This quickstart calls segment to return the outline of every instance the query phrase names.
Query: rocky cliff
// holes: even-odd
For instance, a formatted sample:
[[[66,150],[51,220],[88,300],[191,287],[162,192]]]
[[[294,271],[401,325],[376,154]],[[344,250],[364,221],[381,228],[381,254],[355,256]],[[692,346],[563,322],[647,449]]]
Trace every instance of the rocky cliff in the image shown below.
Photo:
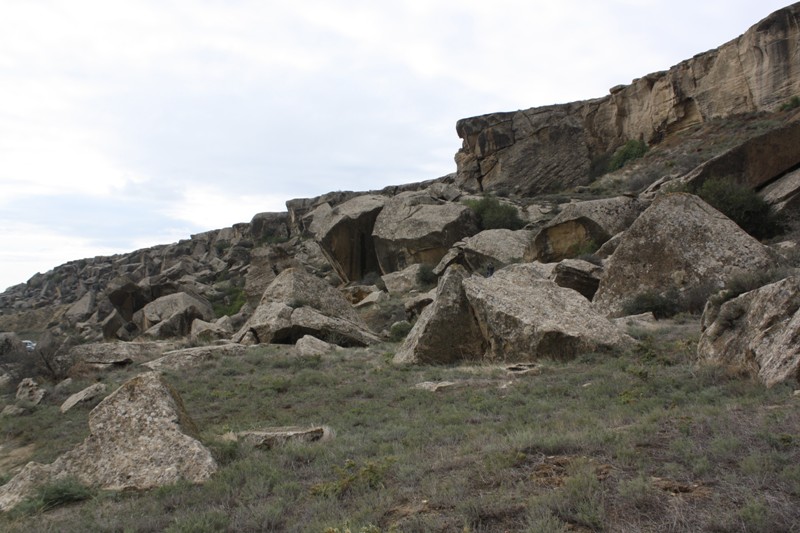
[[[773,13],[737,38],[716,49],[700,54],[665,71],[653,73],[635,80],[629,85],[613,87],[608,95],[598,99],[510,112],[488,114],[458,121],[456,129],[464,144],[455,157],[458,169],[456,184],[468,190],[504,192],[523,195],[557,191],[589,182],[593,164],[629,140],[641,140],[652,145],[672,133],[715,118],[756,111],[772,111],[800,92],[800,2]]]

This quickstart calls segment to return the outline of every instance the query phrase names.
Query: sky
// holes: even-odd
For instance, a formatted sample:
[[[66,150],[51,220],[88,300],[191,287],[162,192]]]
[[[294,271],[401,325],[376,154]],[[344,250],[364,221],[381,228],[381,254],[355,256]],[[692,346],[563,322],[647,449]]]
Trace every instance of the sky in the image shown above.
[[[187,238],[192,234],[249,221],[256,212],[285,211],[285,200],[339,190],[365,190],[435,178],[455,171],[454,155],[461,145],[454,128],[459,118],[605,96],[609,89],[726,43],[789,2],[764,0],[561,0],[557,1],[521,0],[281,0],[0,0],[0,291],[70,260],[125,252]]]

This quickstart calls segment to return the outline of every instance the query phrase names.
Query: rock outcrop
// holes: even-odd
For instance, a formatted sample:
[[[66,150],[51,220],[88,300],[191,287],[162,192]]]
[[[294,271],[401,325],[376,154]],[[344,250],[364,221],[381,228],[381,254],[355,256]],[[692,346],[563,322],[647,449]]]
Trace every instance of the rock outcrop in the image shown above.
[[[440,281],[433,302],[424,309],[419,319],[394,357],[395,363],[451,363],[459,361],[534,361],[541,358],[570,359],[581,353],[622,348],[630,342],[609,320],[595,312],[587,299],[574,290],[563,288],[544,278],[536,265],[516,264],[501,270],[487,278],[477,275],[469,276],[461,265],[450,266]]]
[[[752,138],[702,164],[680,180],[695,189],[700,187],[706,180],[717,179],[730,180],[757,190],[800,166],[800,122],[794,122]]]
[[[7,511],[33,493],[37,486],[68,476],[76,477],[82,483],[105,490],[144,490],[184,480],[196,483],[207,480],[218,468],[210,452],[193,436],[197,430],[186,412],[179,396],[156,372],[138,375],[124,384],[94,408],[89,417],[90,434],[84,442],[47,465],[30,462],[11,480],[0,488],[0,510]]]
[[[746,233],[729,219],[696,196],[684,193],[674,193],[661,196],[640,216],[622,237],[619,244],[607,263],[593,302],[597,309],[609,315],[619,315],[627,301],[639,294],[649,292],[665,294],[672,289],[679,298],[700,287],[710,290],[723,288],[725,282],[734,275],[761,270],[774,264],[776,257],[773,252]]]
[[[703,330],[698,346],[698,355],[701,360],[720,364],[749,372],[769,386],[789,380],[800,381],[800,297],[800,277],[791,277],[739,296],[720,305],[710,302],[707,306],[703,316]]]
[[[566,360],[583,353],[610,350],[623,347],[630,341],[613,324],[593,310],[589,301],[576,291],[558,286],[553,281],[542,279],[536,269],[524,264],[518,264],[504,269],[487,278],[473,276],[464,280],[463,286],[472,311],[488,344],[484,359],[488,361],[533,361],[543,358]]]
[[[238,344],[229,343],[215,346],[204,346],[174,350],[166,352],[162,357],[141,364],[148,369],[161,371],[165,369],[176,370],[181,370],[195,368],[209,361],[213,361],[226,357],[237,357],[243,355],[246,351],[248,347]]]
[[[462,284],[469,275],[463,267],[455,264],[447,270],[439,281],[433,301],[430,305],[424,308],[418,320],[394,356],[394,363],[452,363],[458,361],[480,360],[486,350],[486,342],[471,312]]]
[[[561,212],[542,228],[535,237],[524,255],[526,261],[556,262],[594,251],[616,234],[627,229],[645,209],[646,205],[637,199],[623,196],[613,198],[571,203],[563,206]]]
[[[147,338],[162,339],[187,336],[191,331],[192,323],[196,318],[208,322],[214,318],[213,310],[208,301],[203,298],[183,292],[180,292],[161,297],[147,304],[138,312],[134,315],[133,320],[144,333]]]
[[[88,402],[94,399],[98,396],[105,393],[106,389],[106,385],[102,383],[96,383],[72,395],[64,401],[60,408],[60,413],[65,413],[78,404]]]
[[[35,405],[39,404],[45,396],[46,392],[36,381],[31,378],[24,378],[18,385],[16,393],[16,400],[26,402]]]
[[[384,274],[401,270],[413,264],[420,263],[436,265],[454,243],[477,232],[477,221],[474,212],[466,206],[455,203],[443,202],[432,197],[426,192],[418,193],[402,193],[388,201],[376,220],[373,233],[376,253],[381,270]]]
[[[323,281],[299,268],[292,268],[282,272],[266,290],[258,307],[253,315],[234,337],[235,342],[256,343],[286,343],[293,344],[304,335],[309,334],[325,341],[344,346],[365,346],[378,341],[377,337],[373,334],[341,293]]]
[[[614,87],[607,96],[592,100],[505,113],[497,113],[459,120],[456,129],[464,144],[455,157],[458,168],[456,184],[467,190],[505,192],[522,195],[553,192],[588,183],[592,160],[609,153],[629,140],[643,140],[649,144],[656,142],[664,136],[714,118],[754,111],[774,110],[800,92],[800,71],[796,67],[800,59],[800,5],[794,4],[774,13],[751,28],[743,35],[717,48],[682,62],[666,71],[654,73],[633,81],[630,85]]]
[[[330,263],[345,282],[361,280],[367,273],[380,271],[372,236],[375,221],[387,200],[386,196],[376,195],[363,195],[351,199],[333,208],[329,208],[314,219],[312,226],[317,240]]]

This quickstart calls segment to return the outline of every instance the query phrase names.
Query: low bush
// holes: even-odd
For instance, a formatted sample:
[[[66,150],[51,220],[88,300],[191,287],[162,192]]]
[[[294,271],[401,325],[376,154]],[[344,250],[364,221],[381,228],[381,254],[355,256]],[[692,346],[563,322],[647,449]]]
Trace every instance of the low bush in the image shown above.
[[[433,269],[430,265],[424,264],[420,268],[417,275],[417,281],[421,286],[427,287],[436,285],[438,280],[438,276],[434,273]]]
[[[706,202],[724,214],[738,225],[745,231],[757,239],[765,239],[779,234],[781,230],[779,220],[768,203],[759,196],[751,188],[726,179],[711,179],[704,182],[695,193]]]
[[[800,96],[795,95],[790,98],[790,100],[780,106],[779,111],[787,111],[795,109],[800,107]]]
[[[26,515],[40,513],[67,504],[87,500],[94,496],[95,491],[83,484],[75,478],[69,477],[51,482],[38,488],[34,496],[26,500],[14,509],[14,513],[20,515]]]
[[[626,315],[634,315],[648,312],[652,312],[657,319],[668,318],[675,315],[682,310],[680,305],[679,298],[676,291],[670,291],[663,295],[653,290],[640,293],[636,295],[623,304],[623,313]]]
[[[644,141],[638,140],[630,140],[614,152],[608,164],[608,171],[610,172],[621,169],[629,162],[641,158],[648,150],[648,146]]]
[[[525,223],[520,217],[517,208],[510,204],[502,203],[496,198],[492,196],[486,196],[479,200],[468,200],[464,203],[477,214],[479,222],[479,226],[481,230],[494,229],[504,229],[517,230],[523,228]]]
[[[412,330],[412,325],[407,321],[399,321],[391,325],[390,332],[390,342],[399,342],[403,340],[408,334]]]
[[[232,316],[239,312],[246,302],[246,295],[243,288],[233,285],[227,285],[216,298],[212,298],[211,302],[214,313],[217,318],[224,316]]]

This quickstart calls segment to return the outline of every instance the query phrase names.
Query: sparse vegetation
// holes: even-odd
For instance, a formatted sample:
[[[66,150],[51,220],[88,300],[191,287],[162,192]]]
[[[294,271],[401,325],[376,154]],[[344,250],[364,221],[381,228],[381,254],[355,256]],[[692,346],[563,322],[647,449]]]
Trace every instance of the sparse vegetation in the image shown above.
[[[513,379],[498,367],[396,367],[390,363],[396,344],[344,350],[319,359],[296,358],[286,346],[258,346],[241,357],[216,359],[194,370],[168,373],[167,380],[175,386],[222,468],[204,485],[182,483],[147,492],[111,495],[95,492],[82,502],[56,511],[0,515],[0,529],[7,531],[352,531],[566,531],[578,528],[595,531],[794,531],[800,526],[800,458],[796,444],[800,438],[800,416],[789,384],[768,389],[746,376],[694,363],[695,343],[674,333],[680,325],[670,323],[642,338],[643,348],[616,354],[586,354],[571,362],[544,361],[540,376]],[[49,451],[36,449],[30,459],[47,462],[85,437],[87,408],[61,415],[48,398],[28,416],[0,422],[7,440],[25,422],[28,442],[51,442]],[[219,442],[218,436],[229,431],[279,425],[315,425],[323,422],[337,432],[334,441],[277,446],[266,451]],[[413,388],[418,382],[443,380],[483,383],[434,393]],[[104,375],[115,384],[133,375],[132,370]]]
[[[668,318],[675,315],[682,310],[677,291],[671,291],[666,294],[661,294],[655,291],[645,291],[634,296],[623,305],[623,313],[626,315],[633,315],[650,312],[658,319]]]
[[[784,112],[796,109],[800,106],[800,96],[794,95],[785,103],[780,106],[779,110]]]
[[[607,169],[610,172],[621,169],[629,162],[641,158],[648,150],[648,146],[643,140],[628,140],[623,146],[616,150],[609,160]]]
[[[421,265],[417,275],[417,282],[423,287],[431,287],[437,284],[438,276],[434,272],[432,266],[425,264]]]
[[[711,179],[704,182],[695,192],[699,196],[706,202],[724,214],[752,236],[759,239],[769,238],[781,232],[781,228],[779,222],[770,205],[748,186],[739,184],[731,180],[719,179]]]
[[[18,516],[23,516],[45,512],[57,507],[81,501],[87,500],[93,497],[96,491],[85,485],[73,477],[68,477],[51,482],[38,488],[34,496],[25,500],[14,509],[13,515]]]
[[[479,222],[479,226],[481,230],[494,229],[503,229],[518,230],[525,226],[525,222],[520,218],[518,210],[515,206],[501,202],[493,196],[486,196],[479,200],[468,200],[464,203],[477,214]]]
[[[233,284],[227,284],[219,293],[216,297],[212,298],[210,302],[216,317],[236,315],[246,302],[246,295],[243,288]]]

